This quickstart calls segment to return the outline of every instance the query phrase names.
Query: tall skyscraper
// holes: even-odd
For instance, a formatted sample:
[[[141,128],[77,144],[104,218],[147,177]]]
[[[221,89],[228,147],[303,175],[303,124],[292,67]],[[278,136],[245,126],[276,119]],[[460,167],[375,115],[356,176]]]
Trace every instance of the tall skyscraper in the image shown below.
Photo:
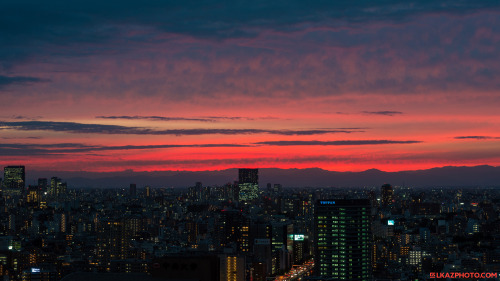
[[[345,280],[360,281],[371,280],[370,245],[371,241],[370,222],[370,211],[371,207],[368,199],[334,199],[330,200],[320,200],[316,201],[315,216],[315,274],[321,277],[321,280]]]
[[[393,198],[393,187],[389,184],[383,184],[381,188],[381,203],[382,207],[386,207],[392,204]]]
[[[25,166],[8,166],[4,168],[4,175],[3,186],[4,194],[11,195],[17,195],[21,194],[24,190],[25,186]]]
[[[130,233],[126,227],[124,221],[121,219],[110,220],[110,219],[101,223],[98,231],[97,240],[97,257],[100,264],[106,271],[110,271],[109,266],[109,262],[112,260],[122,260],[127,258],[129,252],[130,240]]]
[[[130,196],[135,197],[137,193],[137,189],[136,184],[132,184],[134,183],[130,184],[129,193]]]
[[[67,184],[62,182],[61,178],[56,177],[52,177],[51,180],[51,184],[49,194],[50,194],[54,196],[58,196],[66,193],[67,189]]]
[[[31,186],[31,184],[28,188],[26,196],[26,201],[29,205],[38,207],[40,203],[42,195],[42,193],[41,189],[37,186]]]
[[[250,201],[258,197],[258,169],[239,169],[239,201]]]
[[[47,178],[38,178],[38,186],[41,190],[42,192],[46,192],[48,187],[48,183]]]

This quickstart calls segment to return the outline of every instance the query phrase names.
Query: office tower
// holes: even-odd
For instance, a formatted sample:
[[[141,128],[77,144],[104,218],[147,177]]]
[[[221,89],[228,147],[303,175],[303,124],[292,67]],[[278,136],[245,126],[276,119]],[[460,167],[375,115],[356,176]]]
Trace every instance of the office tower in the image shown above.
[[[272,274],[272,252],[271,239],[261,238],[256,238],[253,242],[253,257],[254,261],[262,265],[265,274],[260,274],[265,277]]]
[[[233,243],[237,243],[240,227],[244,219],[242,213],[238,210],[233,210],[223,209],[220,214],[220,221],[218,224],[218,235],[219,245],[221,248],[228,247]]]
[[[65,182],[60,183],[57,187],[56,192],[56,193],[58,196],[61,195],[66,194],[67,190],[67,183]]]
[[[382,207],[386,207],[392,204],[393,198],[393,189],[391,185],[389,184],[383,184],[381,188],[381,203]]]
[[[273,192],[277,193],[281,193],[282,191],[282,185],[280,184],[274,184],[273,191]]]
[[[57,187],[61,182],[61,179],[57,177],[53,177],[51,178],[49,194],[52,195],[56,195]]]
[[[26,196],[26,200],[27,204],[32,206],[34,207],[38,207],[40,203],[41,199],[41,194],[42,192],[40,187],[38,186],[31,186],[31,184],[28,188]]]
[[[321,280],[349,280],[358,281],[371,280],[370,245],[371,241],[370,224],[370,211],[371,207],[368,199],[335,199],[331,200],[318,200],[316,204],[315,213],[315,275],[321,276]]]
[[[101,223],[98,231],[97,240],[97,257],[100,265],[104,267],[103,270],[109,271],[109,262],[113,260],[121,260],[127,258],[129,251],[129,247],[130,237],[128,229],[126,229],[124,221],[119,219],[114,221],[110,219]]]
[[[258,169],[239,169],[239,201],[250,201],[258,197]]]
[[[47,191],[48,183],[47,178],[38,178],[38,186],[42,192],[46,192]]]
[[[199,232],[199,228],[197,223],[194,221],[187,221],[185,224],[185,234],[187,234],[187,242],[191,245],[196,245],[197,243],[198,236]]]
[[[247,218],[243,217],[242,223],[239,227],[238,232],[237,242],[238,250],[241,253],[247,253],[249,252],[251,248],[250,227],[250,220]]]
[[[4,178],[3,182],[4,188],[4,194],[9,195],[20,195],[24,191],[25,185],[25,166],[8,166],[4,168]]]
[[[229,254],[224,255],[220,255],[220,280],[229,281],[246,281],[246,261],[245,256],[241,256]]]
[[[285,271],[287,269],[289,261],[288,256],[289,258],[289,252],[286,247],[287,241],[287,229],[289,229],[288,222],[272,222],[272,232],[271,230],[272,248],[273,254],[275,258],[273,267],[274,273],[281,271]],[[292,230],[294,225],[291,225]]]
[[[229,199],[232,201],[238,201],[239,197],[239,186],[237,181],[234,181],[230,188],[229,195]]]
[[[202,182],[196,182],[195,185],[188,188],[188,195],[191,200],[196,202],[200,202],[201,200],[201,196],[203,185],[202,187]]]
[[[309,240],[307,235],[301,234],[293,234],[292,255],[293,264],[302,264],[305,260],[309,253]]]
[[[250,223],[251,223],[250,219],[244,216],[240,210],[235,210],[223,209],[220,214],[220,221],[217,226],[218,232],[218,239],[220,248],[229,247],[234,244],[240,253],[248,253],[251,248],[251,244]]]
[[[136,185],[137,184],[130,184],[129,191],[129,195],[133,197],[137,196],[136,195],[137,190]]]

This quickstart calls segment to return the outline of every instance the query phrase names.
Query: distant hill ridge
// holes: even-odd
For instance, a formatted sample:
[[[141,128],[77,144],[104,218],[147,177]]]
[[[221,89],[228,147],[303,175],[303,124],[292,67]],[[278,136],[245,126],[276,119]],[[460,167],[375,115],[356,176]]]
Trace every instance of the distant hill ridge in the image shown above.
[[[294,169],[264,168],[259,169],[259,187],[265,187],[267,183],[281,184],[285,187],[346,187],[381,186],[384,182],[399,186],[420,187],[440,186],[447,187],[500,187],[500,167],[481,165],[483,166],[463,167],[449,166],[422,170],[391,172],[386,172],[375,169],[371,169],[360,172],[343,172],[329,171],[318,168]],[[38,177],[47,177],[58,176],[68,183],[68,187],[128,187],[130,183],[136,183],[139,188],[148,185],[152,187],[185,187],[192,186],[197,182],[201,182],[205,185],[222,185],[226,183],[236,181],[238,177],[238,168],[213,171],[167,171],[135,172],[130,170],[119,172],[82,172],[26,171],[29,184],[34,184]]]

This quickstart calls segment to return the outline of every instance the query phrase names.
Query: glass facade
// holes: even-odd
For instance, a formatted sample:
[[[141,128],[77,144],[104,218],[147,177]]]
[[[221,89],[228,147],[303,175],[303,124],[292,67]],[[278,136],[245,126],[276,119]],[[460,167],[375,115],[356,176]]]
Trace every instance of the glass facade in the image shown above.
[[[259,190],[258,181],[258,169],[239,169],[239,201],[250,201],[257,198]]]
[[[370,222],[370,204],[368,200],[359,199],[355,200],[322,200],[317,202],[315,216],[315,274],[327,280],[371,280],[371,271],[370,248],[371,239]]]

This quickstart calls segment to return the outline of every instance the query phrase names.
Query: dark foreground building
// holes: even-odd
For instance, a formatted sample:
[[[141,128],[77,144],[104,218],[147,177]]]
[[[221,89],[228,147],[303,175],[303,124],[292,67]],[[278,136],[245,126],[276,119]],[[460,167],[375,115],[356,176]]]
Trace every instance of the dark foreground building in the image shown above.
[[[368,199],[355,199],[351,200],[347,199],[318,200],[316,203],[315,214],[315,274],[322,280],[347,280],[358,281],[371,280],[370,245],[371,241],[370,224],[370,203]]]

